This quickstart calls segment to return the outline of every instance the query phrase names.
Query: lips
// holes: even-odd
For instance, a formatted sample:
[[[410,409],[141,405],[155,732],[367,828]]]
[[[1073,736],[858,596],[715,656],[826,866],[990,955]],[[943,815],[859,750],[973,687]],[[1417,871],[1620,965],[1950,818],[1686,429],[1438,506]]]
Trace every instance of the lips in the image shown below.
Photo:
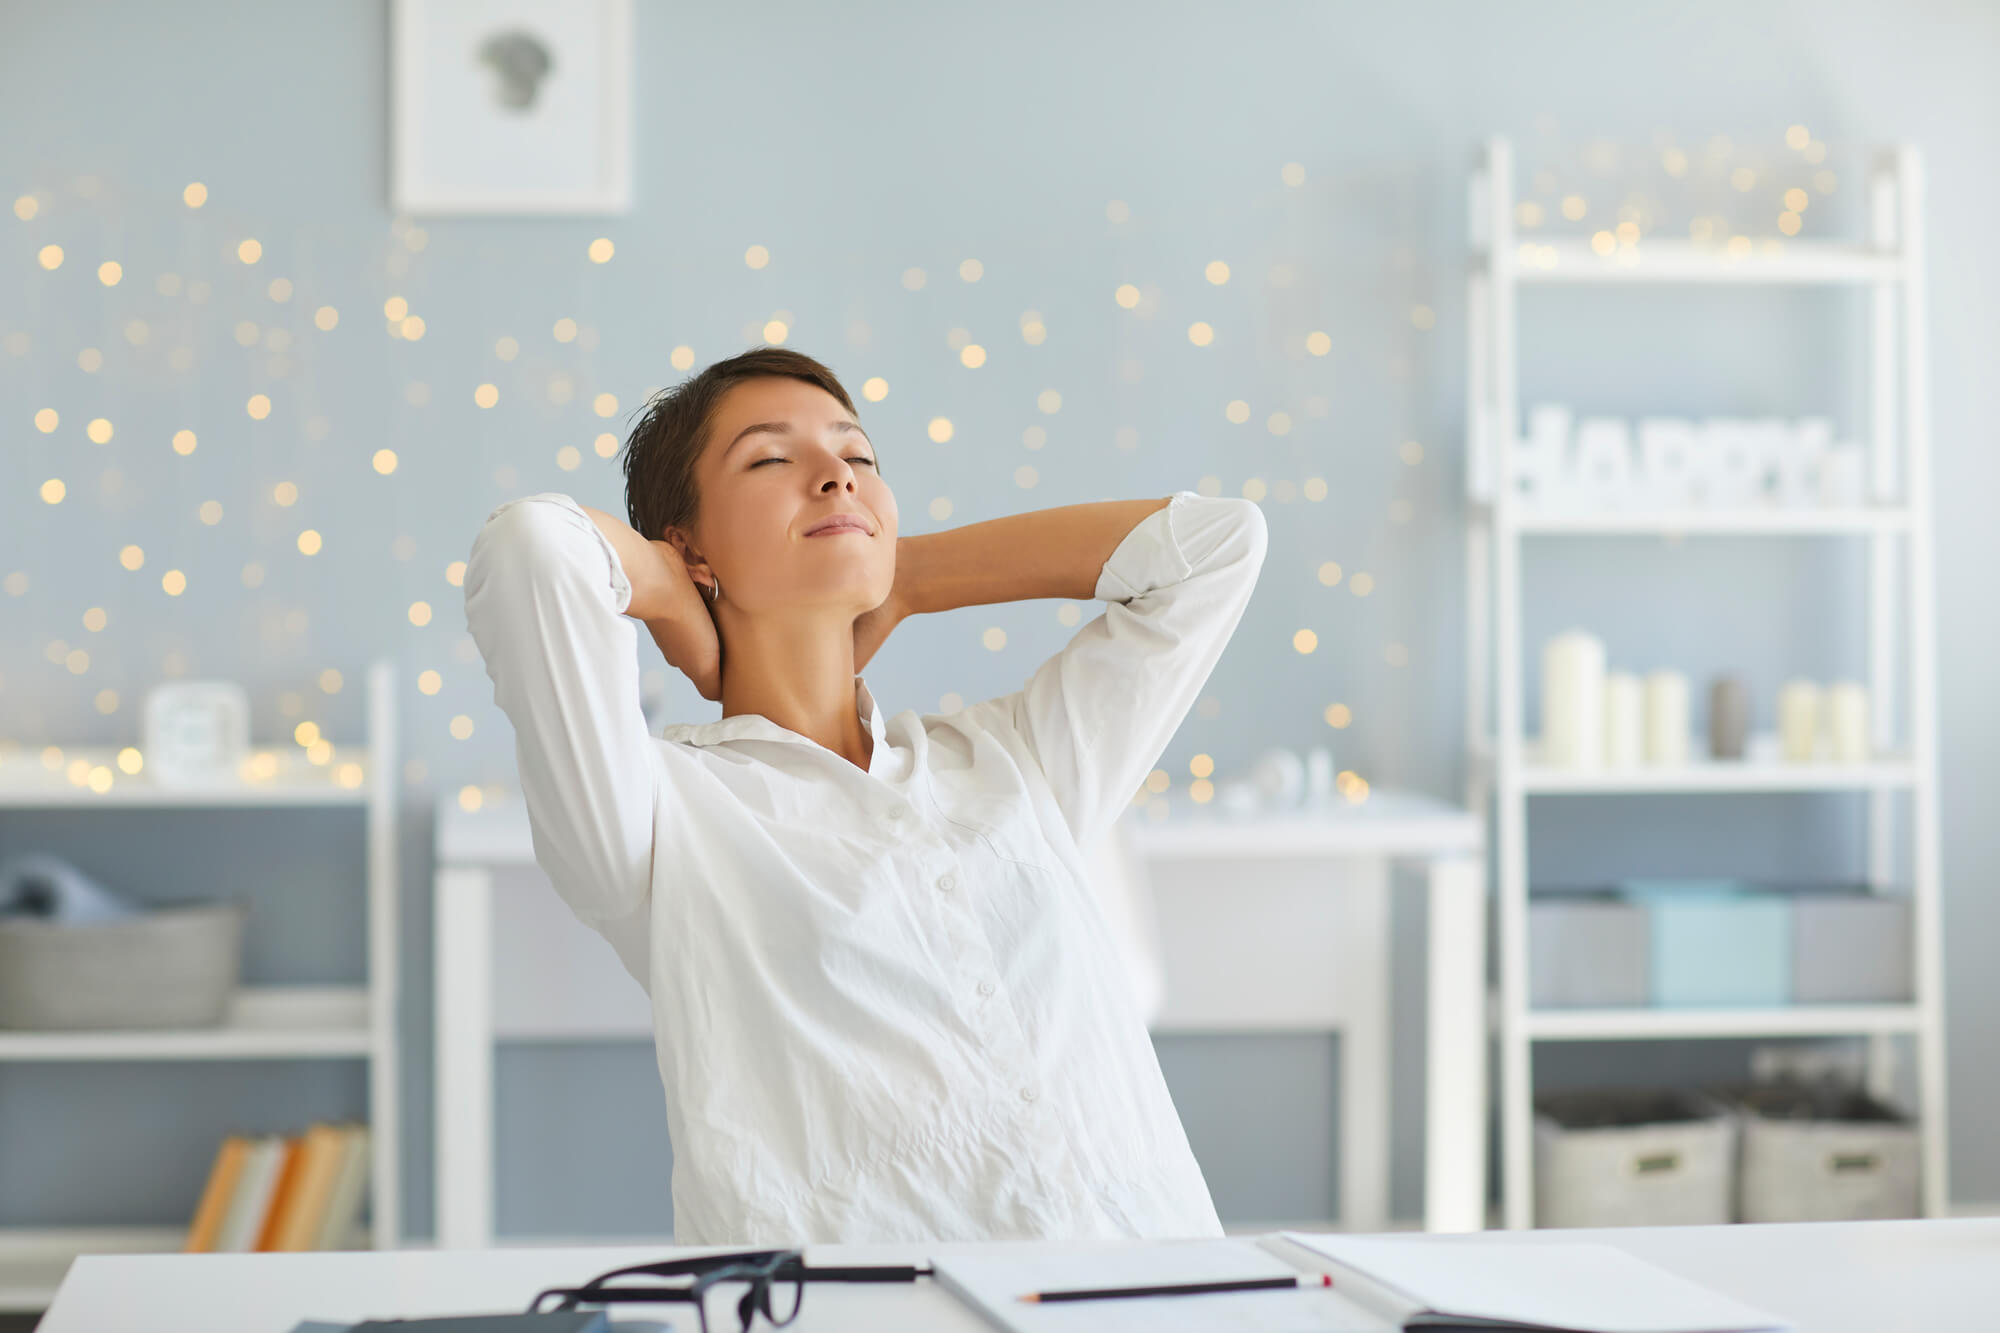
[[[848,515],[838,515],[819,522],[806,532],[806,536],[832,535],[843,532],[854,532],[864,535],[869,535],[869,531],[864,522],[857,517]]]

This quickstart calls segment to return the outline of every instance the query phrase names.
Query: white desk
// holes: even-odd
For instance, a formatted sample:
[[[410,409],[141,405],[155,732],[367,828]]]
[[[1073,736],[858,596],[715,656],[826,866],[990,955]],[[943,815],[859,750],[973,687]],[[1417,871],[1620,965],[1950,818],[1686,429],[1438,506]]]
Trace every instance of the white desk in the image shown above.
[[[513,1249],[224,1255],[84,1255],[73,1263],[37,1333],[95,1333],[126,1329],[162,1333],[285,1333],[301,1318],[336,1320],[520,1311],[543,1288],[576,1285],[610,1268],[696,1251],[624,1246],[615,1248]],[[1600,1241],[1794,1322],[1799,1333],[1887,1333],[1991,1328],[2000,1294],[2000,1219],[1501,1233],[1425,1238],[1424,1244],[1465,1245],[1507,1241]],[[808,1291],[794,1333],[991,1333],[987,1325],[931,1281],[907,1285],[828,1285]],[[994,1249],[993,1245],[810,1246],[809,1263],[923,1262],[932,1255]],[[679,1329],[695,1327],[687,1307],[621,1305],[614,1318],[668,1315]],[[710,1313],[732,1314],[734,1284],[720,1292]]]
[[[1159,901],[1168,990],[1155,1032],[1339,1031],[1341,1038],[1340,1221],[1348,1230],[1375,1231],[1388,1226],[1390,1098],[1389,869],[1398,860],[1421,866],[1429,900],[1425,1132],[1425,1226],[1434,1231],[1473,1231],[1485,1223],[1487,1117],[1483,831],[1476,816],[1429,798],[1378,790],[1359,806],[1342,802],[1320,812],[1235,818],[1203,811],[1161,821],[1134,810],[1125,823]],[[495,1038],[606,1040],[649,1036],[651,1011],[602,940],[575,922],[551,891],[515,896],[496,913],[495,869],[534,866],[529,828],[518,803],[467,813],[450,800],[439,802],[435,835],[436,1209],[438,1242],[451,1250],[488,1246],[493,1240],[492,1058]],[[536,960],[495,990],[495,943],[500,954]]]

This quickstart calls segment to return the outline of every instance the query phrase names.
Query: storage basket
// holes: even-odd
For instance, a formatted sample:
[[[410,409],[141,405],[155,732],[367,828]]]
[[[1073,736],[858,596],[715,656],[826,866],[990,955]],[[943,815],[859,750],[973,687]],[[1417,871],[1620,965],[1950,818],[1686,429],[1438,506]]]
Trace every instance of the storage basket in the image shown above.
[[[1739,1116],[1738,1217],[1744,1222],[1805,1222],[1917,1217],[1920,1169],[1919,1128],[1907,1118],[1855,1088],[1780,1084],[1724,1091],[1720,1096]]]
[[[1612,1089],[1545,1094],[1535,1100],[1535,1208],[1538,1227],[1591,1227],[1719,1224],[1731,1221],[1737,1123],[1728,1107],[1704,1094],[1680,1091]]]
[[[85,924],[70,924],[20,917],[0,918],[0,1028],[46,1030],[171,1028],[216,1026],[223,1020],[240,974],[241,948],[247,908],[239,903],[203,902],[156,909],[130,918]]]

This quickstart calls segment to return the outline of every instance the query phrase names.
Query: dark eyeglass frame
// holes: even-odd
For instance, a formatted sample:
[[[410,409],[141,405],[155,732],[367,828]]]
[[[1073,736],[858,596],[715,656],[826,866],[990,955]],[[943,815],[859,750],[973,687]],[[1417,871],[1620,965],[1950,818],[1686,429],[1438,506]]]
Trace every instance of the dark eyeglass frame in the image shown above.
[[[736,1305],[740,1333],[748,1333],[759,1312],[776,1328],[793,1323],[802,1308],[805,1288],[810,1281],[875,1282],[913,1281],[932,1272],[926,1265],[904,1265],[808,1268],[801,1249],[780,1249],[704,1255],[634,1265],[600,1274],[578,1288],[554,1288],[541,1291],[528,1306],[527,1313],[541,1313],[543,1302],[552,1296],[561,1298],[552,1312],[575,1310],[580,1303],[603,1304],[620,1301],[690,1303],[695,1306],[702,1333],[709,1333],[705,1304],[707,1292],[722,1282],[741,1281],[750,1284]],[[610,1280],[624,1276],[694,1277],[691,1284],[671,1286],[608,1286]],[[795,1284],[791,1311],[780,1318],[774,1307],[772,1285]]]

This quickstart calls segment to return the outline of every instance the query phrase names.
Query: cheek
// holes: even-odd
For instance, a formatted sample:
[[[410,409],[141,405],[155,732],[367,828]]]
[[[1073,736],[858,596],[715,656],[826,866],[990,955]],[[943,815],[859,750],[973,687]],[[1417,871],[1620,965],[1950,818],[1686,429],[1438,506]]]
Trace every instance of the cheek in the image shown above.
[[[760,562],[758,552],[775,540],[782,542],[783,533],[766,534],[778,509],[769,498],[759,494],[760,487],[738,483],[709,512],[710,544],[740,564],[747,559],[752,563]]]

